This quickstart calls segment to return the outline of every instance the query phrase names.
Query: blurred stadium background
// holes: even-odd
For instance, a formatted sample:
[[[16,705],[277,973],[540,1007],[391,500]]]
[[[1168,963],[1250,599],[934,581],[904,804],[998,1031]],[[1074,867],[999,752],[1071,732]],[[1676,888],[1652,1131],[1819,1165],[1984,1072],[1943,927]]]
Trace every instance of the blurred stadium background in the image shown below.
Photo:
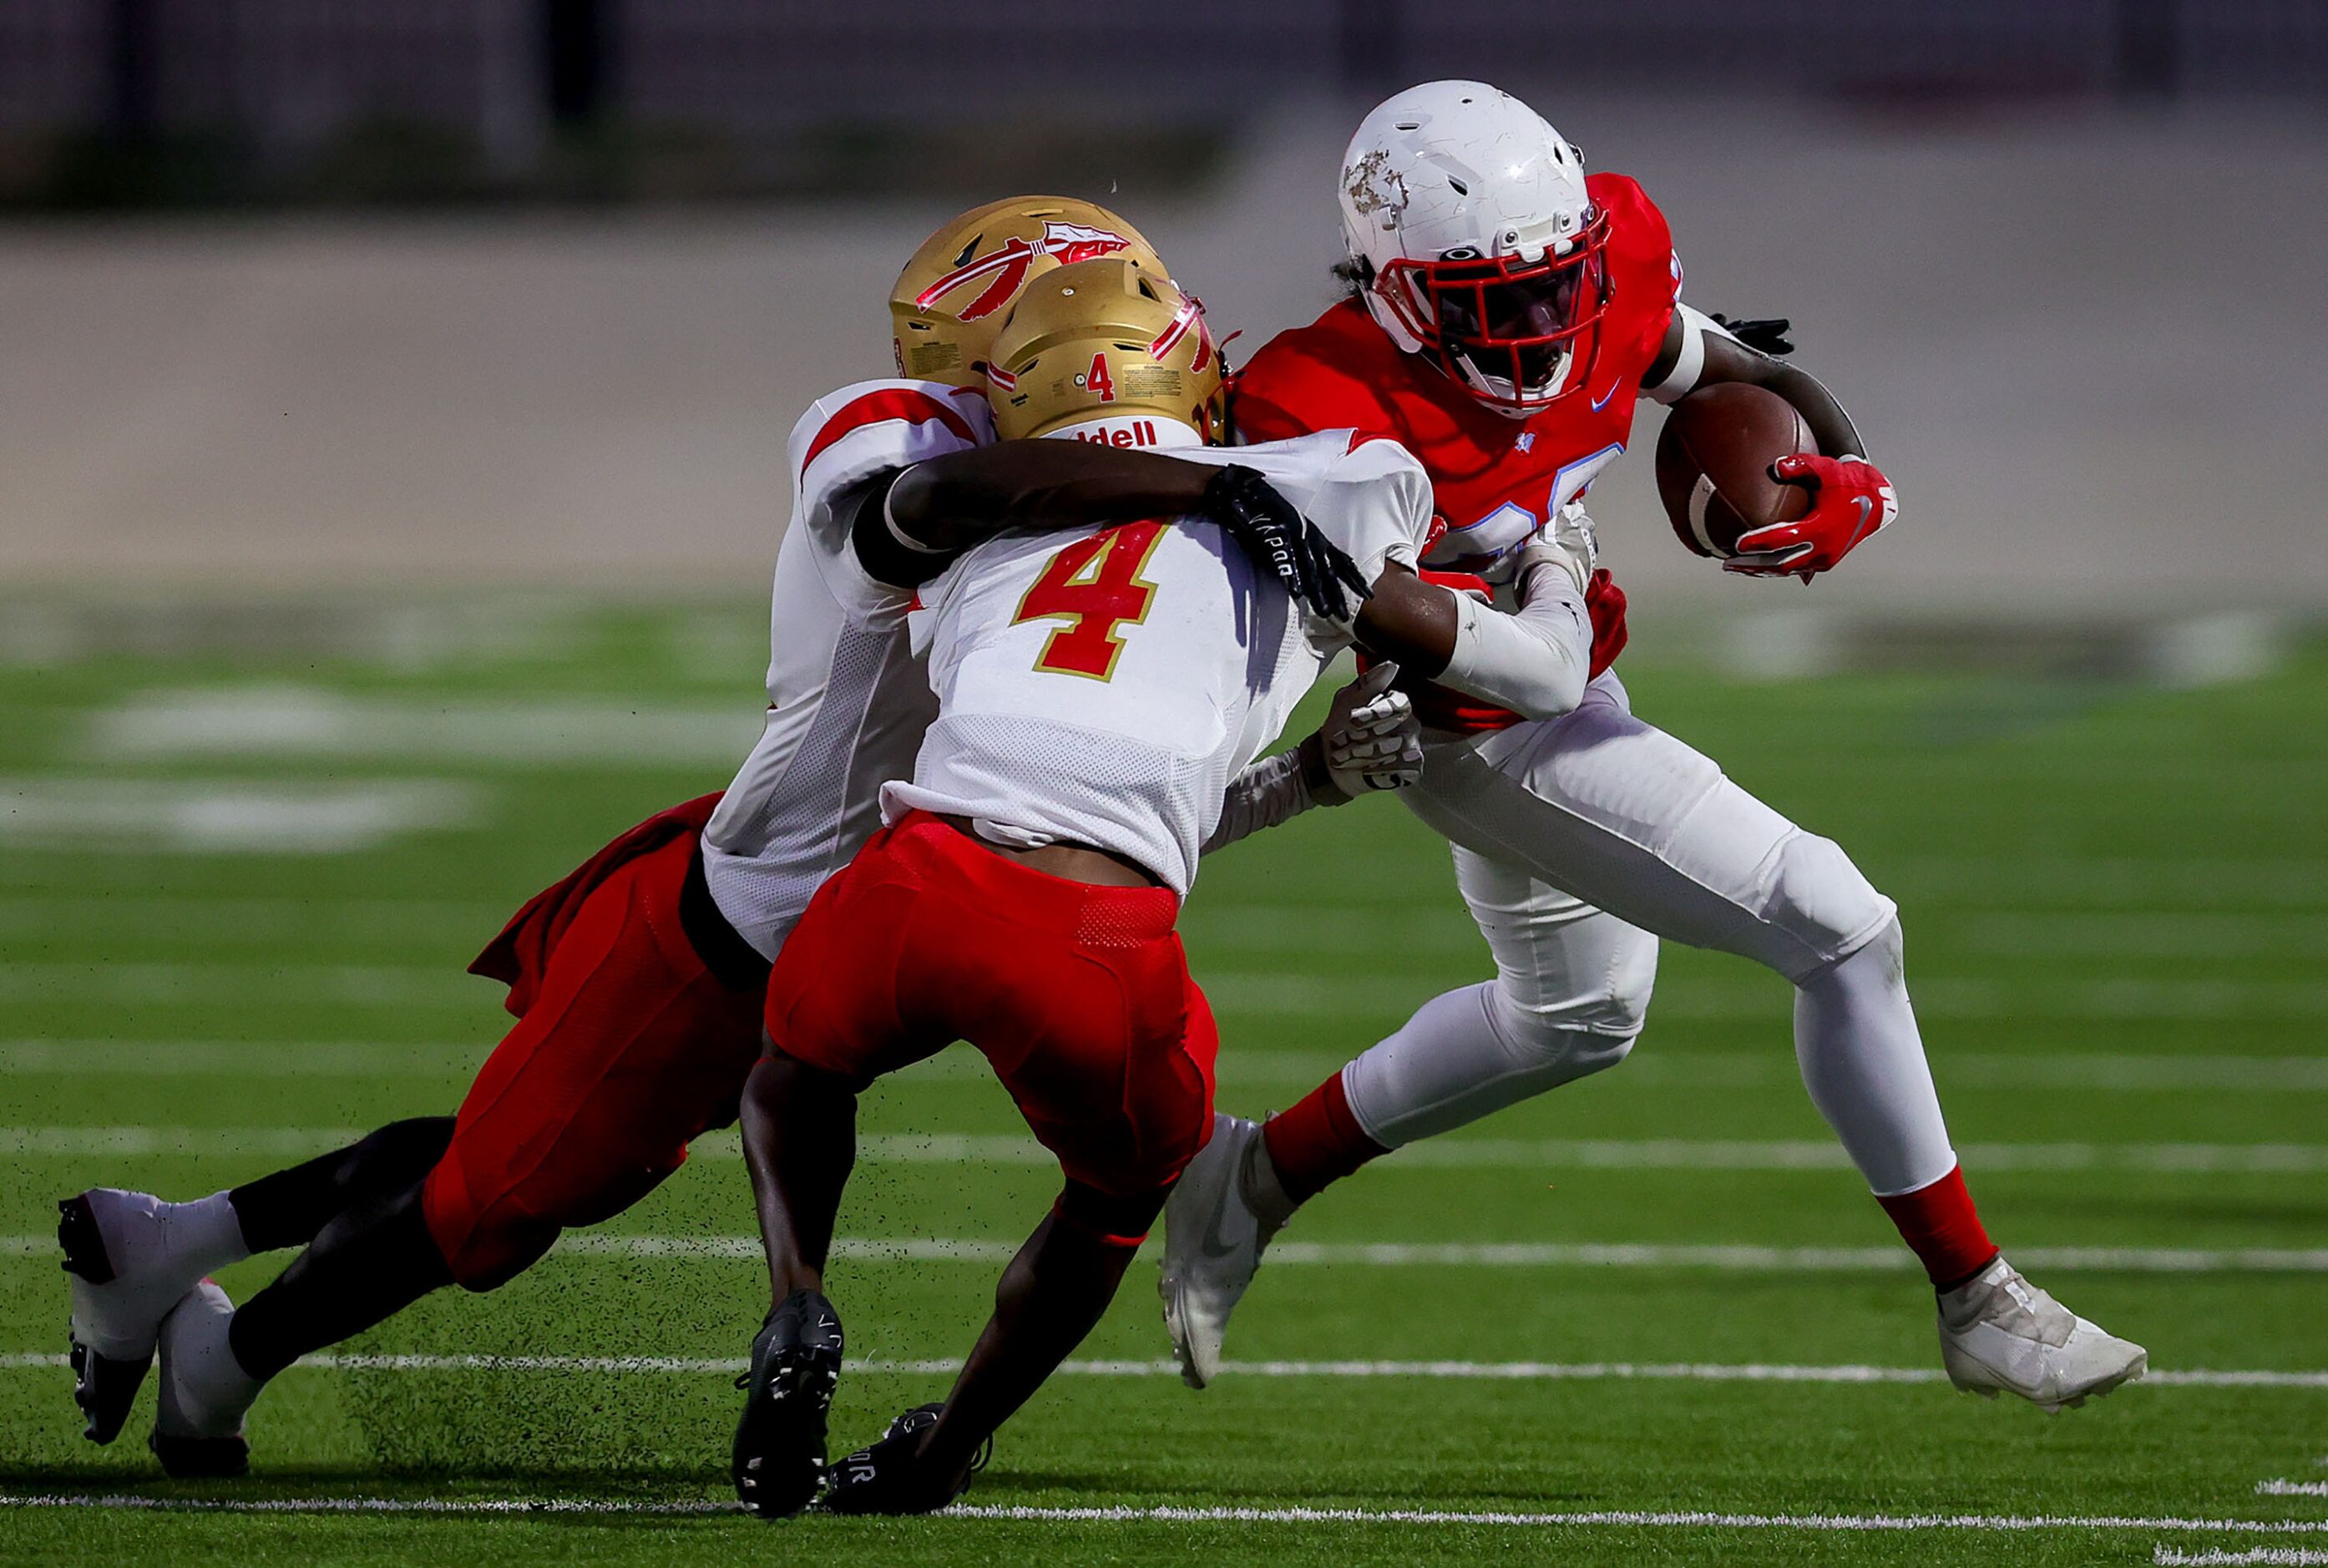
[[[1330,179],[1349,125],[1381,89],[1435,75],[1482,70],[1544,108],[1597,165],[1638,175],[1667,211],[1702,307],[1795,317],[1803,360],[1840,390],[1902,489],[1910,524],[1814,592],[1732,583],[1666,543],[1643,462],[1597,487],[1615,565],[1641,604],[1741,614],[1883,606],[2098,619],[2130,611],[2309,610],[2328,601],[2313,456],[2328,388],[2328,322],[2304,303],[2328,268],[2328,13],[2310,0],[1987,0],[1946,6],[1815,1],[1512,4],[1512,0],[1198,0],[1161,9],[1021,0],[1003,4],[409,0],[344,7],[280,0],[13,0],[0,17],[0,300],[10,346],[0,361],[0,571],[9,580],[205,585],[577,580],[714,585],[757,578],[781,523],[783,434],[809,397],[887,364],[882,293],[905,251],[946,211],[1011,189],[1056,187],[1114,203],[1141,224],[1246,347],[1323,306],[1338,248]]]
[[[1803,361],[1838,389],[1904,494],[1906,521],[1813,587],[1731,579],[1672,542],[1647,473],[1654,410],[1593,502],[1636,624],[1624,669],[1642,709],[1854,855],[1902,903],[1934,1065],[1991,1225],[2047,1257],[2070,1303],[2150,1344],[2165,1379],[2054,1425],[1929,1387],[1928,1300],[1793,1079],[1783,986],[1731,960],[1668,950],[1647,1037],[1628,1066],[1368,1175],[1301,1224],[1317,1253],[1256,1289],[1234,1353],[1262,1357],[1462,1357],[1487,1371],[1428,1384],[1328,1371],[1234,1379],[1196,1401],[1169,1384],[1143,1268],[1073,1375],[1014,1422],[982,1496],[996,1501],[2240,1516],[2326,1529],[2321,1346],[2328,936],[2328,562],[2315,470],[2328,393],[2328,6],[2290,0],[1197,0],[1140,8],[1049,0],[0,0],[0,1496],[148,1487],[143,1451],[80,1444],[65,1399],[47,1199],[99,1179],[192,1196],[385,1119],[447,1109],[501,1024],[495,991],[459,971],[515,902],[645,812],[722,783],[756,730],[769,568],[785,514],[784,435],[809,398],[888,367],[884,298],[898,263],[941,217],[1003,193],[1047,187],[1112,204],[1141,225],[1246,349],[1328,302],[1337,157],[1359,113],[1407,80],[1483,74],[1532,99],[1600,166],[1639,176],[1670,217],[1702,308],[1794,318]],[[488,1302],[438,1298],[268,1396],[253,1499],[375,1490],[424,1506],[560,1492],[696,1508],[721,1493],[729,1357],[759,1309],[732,1139],[643,1206]],[[1281,1106],[1435,991],[1486,972],[1436,840],[1382,803],[1269,834],[1208,869],[1187,930],[1225,1022],[1224,1103]],[[1047,1174],[976,1066],[940,1062],[876,1096],[840,1288],[868,1371],[844,1387],[844,1437],[935,1389],[985,1300],[992,1255],[1047,1199]],[[66,1511],[11,1516],[0,1556],[169,1561],[258,1545],[225,1517],[78,1526]],[[832,1561],[1060,1556],[1060,1525],[992,1523],[990,1535],[821,1535]],[[1369,1535],[1323,1522],[1267,1537],[1284,1563],[1448,1560],[1497,1548],[1488,1534]],[[1586,1560],[1758,1561],[1757,1537],[1614,1526],[1571,1539]],[[1129,1526],[1084,1542],[1122,1561],[1244,1560],[1261,1538],[1225,1525]],[[428,1525],[357,1519],[284,1525],[292,1554],[445,1553]],[[673,1539],[509,1526],[459,1549],[668,1561]],[[446,1355],[710,1357],[668,1377],[477,1370]],[[1994,1562],[1979,1535],[1788,1547],[1790,1561]],[[2016,1562],[2128,1562],[2158,1539],[2070,1526],[2014,1537]],[[1357,1249],[1429,1242],[1471,1263],[1366,1267]]]

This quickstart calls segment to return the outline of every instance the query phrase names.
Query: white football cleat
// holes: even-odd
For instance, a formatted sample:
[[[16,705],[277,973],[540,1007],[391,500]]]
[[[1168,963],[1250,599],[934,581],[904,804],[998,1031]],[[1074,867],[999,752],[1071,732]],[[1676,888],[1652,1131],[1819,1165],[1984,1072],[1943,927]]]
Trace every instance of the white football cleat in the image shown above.
[[[2148,1356],[2142,1346],[2114,1337],[2060,1305],[2047,1292],[2032,1285],[2000,1255],[1968,1282],[1938,1297],[1938,1329],[1944,1365],[1954,1387],[1994,1399],[1999,1392],[2011,1392],[2051,1412],[2080,1405],[2145,1374]]]
[[[161,1366],[156,1419],[148,1444],[168,1475],[180,1479],[237,1477],[249,1470],[249,1451],[243,1418],[263,1385],[245,1374],[234,1358],[227,1338],[234,1308],[225,1291],[206,1278],[183,1297],[164,1320],[158,1343]]]
[[[170,1238],[171,1219],[183,1206],[167,1204],[144,1193],[97,1188],[60,1202],[59,1241],[70,1288],[70,1355],[76,1376],[75,1397],[86,1418],[84,1436],[102,1445],[117,1437],[155,1354],[162,1321],[200,1278],[202,1270],[177,1261]]]
[[[1165,1249],[1159,1285],[1167,1326],[1185,1384],[1200,1390],[1219,1374],[1227,1319],[1256,1273],[1263,1251],[1281,1226],[1255,1211],[1245,1196],[1242,1176],[1262,1139],[1260,1123],[1216,1112],[1212,1138],[1184,1171],[1167,1201]]]

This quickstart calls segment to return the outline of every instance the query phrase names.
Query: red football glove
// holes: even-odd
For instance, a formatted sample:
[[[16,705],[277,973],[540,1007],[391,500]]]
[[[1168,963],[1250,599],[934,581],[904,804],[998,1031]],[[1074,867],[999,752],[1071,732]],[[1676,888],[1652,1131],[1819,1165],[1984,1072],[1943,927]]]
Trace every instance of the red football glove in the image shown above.
[[[1588,677],[1596,679],[1609,669],[1626,645],[1629,637],[1626,623],[1627,596],[1606,568],[1594,570],[1583,595],[1592,630]]]
[[[1802,519],[1754,530],[1739,537],[1737,553],[1724,562],[1724,570],[1759,577],[1798,576],[1807,584],[1815,575],[1831,569],[1856,546],[1896,520],[1899,509],[1895,488],[1882,472],[1861,457],[1848,456],[1838,459],[1800,455],[1783,457],[1770,466],[1771,477],[1779,483],[1800,484],[1812,493],[1812,507]]]

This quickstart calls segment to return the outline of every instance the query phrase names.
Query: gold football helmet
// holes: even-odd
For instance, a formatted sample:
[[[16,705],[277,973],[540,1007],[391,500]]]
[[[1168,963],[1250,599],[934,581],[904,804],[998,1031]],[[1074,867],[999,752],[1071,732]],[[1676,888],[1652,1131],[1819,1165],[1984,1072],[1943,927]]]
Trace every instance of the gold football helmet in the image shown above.
[[[993,343],[985,380],[998,433],[1004,439],[1035,438],[1068,426],[1106,419],[1112,445],[1156,445],[1153,418],[1191,428],[1209,445],[1223,432],[1224,365],[1197,302],[1131,258],[1117,256],[1058,267],[1027,286]]]
[[[903,268],[890,299],[897,374],[966,387],[980,387],[990,344],[1027,281],[1059,267],[1111,256],[1124,258],[1161,280],[1167,269],[1144,237],[1117,215],[1092,203],[1056,196],[1020,196],[996,202],[959,215],[933,233]]]

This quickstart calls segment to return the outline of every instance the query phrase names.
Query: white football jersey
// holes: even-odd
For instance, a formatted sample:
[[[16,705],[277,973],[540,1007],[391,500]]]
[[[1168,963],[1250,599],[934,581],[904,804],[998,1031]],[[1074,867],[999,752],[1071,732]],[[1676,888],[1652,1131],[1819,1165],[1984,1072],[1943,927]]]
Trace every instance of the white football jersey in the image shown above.
[[[990,417],[983,395],[934,382],[886,380],[857,383],[817,401],[797,423],[789,441],[794,510],[774,572],[766,729],[724,796],[702,837],[707,885],[722,915],[761,953],[771,958],[824,878],[850,860],[878,825],[880,784],[907,774],[935,707],[923,661],[910,646],[905,613],[912,596],[868,577],[855,555],[835,502],[851,487],[879,472],[992,442]]]
[[[1186,519],[1118,526],[1086,535],[1009,533],[972,551],[924,587],[912,623],[915,647],[926,652],[939,709],[910,778],[883,790],[884,814],[893,821],[913,808],[968,817],[998,841],[1025,846],[1064,840],[1109,850],[1141,865],[1185,895],[1230,780],[1273,739],[1330,659],[1349,643],[1348,629],[1302,614],[1280,585],[1209,521]],[[1426,473],[1399,445],[1338,431],[1236,449],[1176,449],[1175,457],[1254,466],[1373,581],[1388,559],[1413,566],[1428,535],[1432,495]]]

